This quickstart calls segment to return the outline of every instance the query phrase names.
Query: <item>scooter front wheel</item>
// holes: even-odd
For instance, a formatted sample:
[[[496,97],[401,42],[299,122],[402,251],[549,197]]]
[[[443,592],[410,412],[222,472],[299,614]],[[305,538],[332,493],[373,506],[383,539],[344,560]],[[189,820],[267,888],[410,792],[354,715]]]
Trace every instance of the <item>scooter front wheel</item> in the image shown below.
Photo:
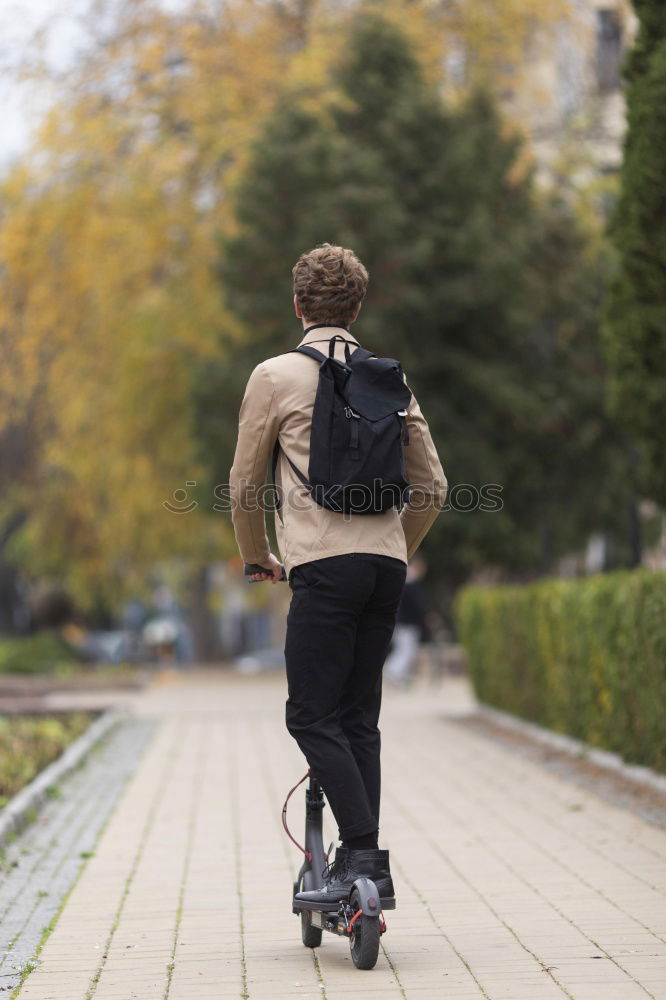
[[[312,916],[311,911],[302,911],[300,915],[301,917],[301,923],[302,941],[304,945],[309,948],[316,948],[320,946],[322,941],[322,929],[312,926]]]
[[[379,916],[371,916],[361,913],[355,919],[350,932],[350,950],[353,963],[359,970],[369,970],[375,967],[378,957],[381,933],[379,920]],[[361,908],[360,898],[356,890],[353,890],[350,899],[351,910],[356,914]]]

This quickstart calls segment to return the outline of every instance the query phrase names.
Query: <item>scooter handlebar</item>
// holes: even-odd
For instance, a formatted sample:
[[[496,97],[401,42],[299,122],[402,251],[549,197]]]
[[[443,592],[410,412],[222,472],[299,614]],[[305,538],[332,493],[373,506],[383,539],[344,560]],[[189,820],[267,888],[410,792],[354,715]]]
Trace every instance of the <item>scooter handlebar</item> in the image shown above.
[[[269,574],[270,570],[258,564],[252,564],[244,563],[244,575],[250,577],[255,574],[260,573]],[[286,582],[287,578],[284,566],[281,566],[281,574],[279,578],[280,582]],[[259,580],[255,580],[249,579],[247,583],[260,583],[265,581]]]

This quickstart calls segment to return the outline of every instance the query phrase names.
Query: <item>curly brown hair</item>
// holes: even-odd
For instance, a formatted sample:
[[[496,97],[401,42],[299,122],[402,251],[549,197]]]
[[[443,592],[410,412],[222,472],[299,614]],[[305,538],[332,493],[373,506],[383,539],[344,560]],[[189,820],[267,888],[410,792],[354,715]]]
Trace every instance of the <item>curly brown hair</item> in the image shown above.
[[[352,250],[328,243],[324,243],[314,249],[302,255],[292,270],[295,294],[304,317],[314,323],[348,327],[365,295],[369,278],[367,270]]]

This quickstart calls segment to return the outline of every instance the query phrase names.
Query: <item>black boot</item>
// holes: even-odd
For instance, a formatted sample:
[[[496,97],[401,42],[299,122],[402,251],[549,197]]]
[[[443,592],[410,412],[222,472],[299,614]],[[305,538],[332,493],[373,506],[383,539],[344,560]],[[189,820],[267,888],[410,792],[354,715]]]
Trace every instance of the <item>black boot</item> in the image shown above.
[[[336,848],[334,860],[326,865],[321,874],[324,885],[331,881],[346,863],[348,852],[348,847],[340,846]]]
[[[342,860],[339,867],[320,890],[296,893],[295,900],[302,903],[311,903],[318,906],[331,903],[334,910],[341,901],[348,899],[353,884],[357,878],[364,876],[374,880],[381,900],[394,899],[394,890],[389,865],[389,852],[385,850],[349,850],[346,859]]]

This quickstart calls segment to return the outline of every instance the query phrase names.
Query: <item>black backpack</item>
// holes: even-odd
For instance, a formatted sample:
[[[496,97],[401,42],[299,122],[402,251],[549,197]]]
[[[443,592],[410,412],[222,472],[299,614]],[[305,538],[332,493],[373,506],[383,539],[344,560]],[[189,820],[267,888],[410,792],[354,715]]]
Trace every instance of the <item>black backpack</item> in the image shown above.
[[[409,485],[406,479],[403,446],[409,444],[406,417],[412,393],[405,383],[399,362],[390,358],[379,358],[359,346],[352,353],[345,341],[345,362],[334,358],[335,341],[345,339],[336,334],[329,342],[328,357],[310,346],[300,346],[293,352],[305,354],[319,362],[319,380],[312,418],[308,478],[286,457],[296,476],[318,504],[330,510],[345,514],[378,514],[405,501]],[[280,444],[276,444],[273,456],[273,474],[277,463]]]

